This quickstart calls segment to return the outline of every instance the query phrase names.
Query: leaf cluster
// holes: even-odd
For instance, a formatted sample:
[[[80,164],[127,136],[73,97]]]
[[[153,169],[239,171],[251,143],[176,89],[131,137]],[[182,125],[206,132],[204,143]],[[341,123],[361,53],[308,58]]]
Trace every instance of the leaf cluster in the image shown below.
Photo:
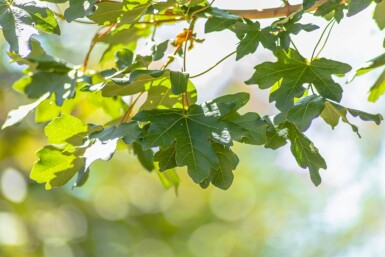
[[[8,54],[10,60],[26,67],[23,77],[14,83],[14,89],[35,101],[10,111],[2,129],[21,123],[34,109],[36,123],[46,123],[44,131],[49,143],[37,152],[38,159],[31,170],[31,178],[39,183],[44,183],[47,189],[65,184],[77,174],[76,186],[82,186],[89,176],[91,164],[100,159],[108,161],[118,149],[126,149],[135,155],[146,170],[158,172],[162,182],[167,187],[177,187],[178,181],[176,168],[185,166],[192,180],[203,188],[213,185],[225,190],[231,186],[239,159],[232,147],[236,142],[253,145],[260,145],[275,150],[289,143],[291,151],[299,166],[309,170],[311,180],[316,186],[321,183],[320,169],[326,169],[326,162],[312,141],[304,134],[311,126],[313,120],[320,117],[333,128],[341,121],[347,124],[360,136],[357,126],[350,122],[351,116],[381,124],[382,116],[342,106],[343,89],[336,78],[345,76],[351,69],[349,64],[318,56],[323,48],[317,44],[311,57],[305,58],[294,44],[292,36],[320,29],[318,25],[301,22],[306,15],[321,16],[331,21],[322,34],[320,43],[327,31],[333,28],[329,25],[356,14],[367,8],[373,1],[349,1],[333,0],[327,1],[305,0],[301,6],[284,17],[278,17],[268,26],[262,27],[258,19],[240,16],[237,11],[220,9],[203,0],[171,0],[163,1],[141,0],[104,1],[90,0],[48,0],[42,1],[0,0],[0,24],[5,38],[10,46]],[[254,111],[243,113],[239,110],[249,101],[249,94],[244,92],[220,96],[212,100],[197,104],[198,94],[192,78],[205,74],[232,54],[228,55],[208,70],[191,77],[186,67],[187,52],[192,50],[195,43],[205,43],[195,33],[195,24],[198,19],[205,19],[204,33],[231,32],[239,41],[233,52],[237,61],[262,49],[271,53],[276,60],[255,64],[253,75],[244,83],[270,90],[269,101],[274,103],[277,111],[274,117],[265,116]],[[34,36],[40,33],[61,35],[58,19],[89,24],[100,29],[91,40],[90,47],[82,64],[73,64],[48,54]],[[157,40],[156,28],[164,24],[174,24],[181,22],[187,23],[188,27],[168,40],[162,41]],[[110,118],[100,125],[87,123],[83,110],[88,108],[92,110],[102,110]],[[100,56],[100,65],[90,70],[88,63],[90,55],[96,44],[108,45]],[[369,101],[376,101],[385,91],[385,75],[383,74],[370,91]],[[381,55],[371,61],[369,65],[357,71],[357,75],[361,75],[373,69],[385,65],[385,56]],[[383,15],[385,5],[383,1],[376,4],[374,19],[382,30],[385,26]],[[143,38],[149,42],[148,54],[138,54],[137,47]],[[182,64],[179,70],[169,68],[170,64],[179,59]],[[58,5],[64,8],[63,14],[54,7]]]

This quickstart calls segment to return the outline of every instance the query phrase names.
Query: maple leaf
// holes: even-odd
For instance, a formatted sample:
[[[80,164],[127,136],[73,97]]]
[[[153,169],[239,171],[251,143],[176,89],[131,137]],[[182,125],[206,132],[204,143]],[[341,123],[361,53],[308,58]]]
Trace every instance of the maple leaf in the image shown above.
[[[302,97],[306,89],[307,84],[313,86],[322,97],[339,102],[342,96],[342,89],[340,85],[333,80],[332,75],[334,74],[338,75],[347,73],[352,68],[347,64],[322,58],[309,61],[304,58],[295,49],[289,49],[288,53],[282,50],[278,51],[276,55],[278,59],[276,63],[266,62],[255,66],[255,71],[251,78],[245,84],[257,84],[262,89],[266,89],[272,87],[275,83],[279,82],[279,86],[275,91],[270,94],[270,102],[274,101],[277,108],[283,112],[290,110],[294,104],[294,98]]]

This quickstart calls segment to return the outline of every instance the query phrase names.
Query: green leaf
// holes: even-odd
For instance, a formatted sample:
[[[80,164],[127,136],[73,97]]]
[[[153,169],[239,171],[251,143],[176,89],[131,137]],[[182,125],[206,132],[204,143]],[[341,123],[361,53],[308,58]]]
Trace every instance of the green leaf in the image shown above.
[[[30,104],[26,105],[20,106],[16,109],[9,112],[7,118],[2,127],[2,129],[18,124],[33,110],[41,103],[50,96],[48,92],[36,101]]]
[[[142,147],[142,146],[141,142],[135,141],[137,142],[133,142],[133,147],[134,153],[137,157],[140,162],[145,169],[150,172],[154,170],[155,166],[154,165],[153,155],[154,156],[152,149],[148,149],[144,150]]]
[[[70,22],[78,18],[81,18],[92,15],[96,9],[95,7],[95,3],[99,1],[97,0],[69,0],[69,7],[65,10],[64,15],[67,22]]]
[[[239,20],[240,18],[240,17],[234,14],[232,14],[225,10],[214,7],[211,7],[205,11],[209,13],[212,15],[212,16],[217,18],[229,20]]]
[[[287,122],[283,126],[288,129],[288,138],[291,143],[291,151],[297,162],[300,167],[309,169],[311,179],[314,185],[318,186],[321,182],[321,178],[319,173],[319,169],[326,169],[327,167],[326,163],[322,156],[319,154],[318,150],[310,140],[303,134],[299,131],[293,123]]]
[[[289,110],[294,104],[294,98],[299,98],[304,94],[305,88],[308,84],[312,84],[317,90],[322,97],[330,99],[339,102],[342,96],[342,89],[340,85],[333,80],[331,75],[336,74],[346,74],[351,68],[349,65],[339,62],[322,58],[309,62],[304,58],[294,49],[290,49],[287,53],[281,50],[277,52],[278,61],[274,63],[266,62],[255,66],[255,72],[251,78],[245,84],[258,84],[261,89],[271,88],[275,83],[280,82],[279,87],[270,96],[270,102],[275,101],[278,109],[285,112]]]
[[[244,143],[249,144],[258,145],[262,145],[266,143],[266,131],[267,125],[261,118],[257,113],[252,113],[250,112],[243,115],[236,113],[229,116],[222,120],[227,123],[229,132],[233,140]]]
[[[303,0],[303,9],[306,10],[312,7],[317,1],[318,0]]]
[[[361,137],[358,131],[358,127],[355,125],[349,122],[347,118],[347,109],[340,105],[327,101],[325,103],[325,108],[323,112],[322,111],[321,116],[325,121],[328,124],[333,128],[338,125],[340,119],[341,117],[342,121],[350,125],[353,131],[360,137]]]
[[[88,172],[89,168],[93,162],[100,159],[105,161],[110,160],[113,156],[116,150],[117,144],[119,139],[123,139],[125,143],[129,144],[138,139],[141,133],[140,129],[138,126],[137,122],[131,122],[129,123],[124,123],[116,127],[112,126],[105,128],[101,131],[97,131],[90,134],[88,138],[90,143],[82,156],[85,160],[84,172]]]
[[[122,18],[121,16],[120,24],[132,24],[136,23],[139,19],[139,18],[145,14],[147,10],[150,6],[151,5],[151,1],[146,1],[146,2],[135,7],[123,13]]]
[[[166,51],[168,46],[169,40],[167,40],[157,45],[155,45],[152,47],[152,51],[153,61],[157,61],[163,58],[165,54],[165,50]]]
[[[154,157],[154,161],[158,162],[159,168],[159,169],[161,172],[169,170],[174,168],[178,166],[177,165],[175,158],[176,148],[175,150],[175,145],[171,145],[171,146],[163,148],[162,147],[155,153]]]
[[[44,131],[47,137],[50,144],[62,144],[69,143],[73,145],[81,145],[84,138],[88,130],[88,126],[84,124],[81,120],[75,117],[68,114],[63,114],[59,117],[58,117],[52,121],[45,127]]]
[[[376,123],[377,125],[381,125],[380,124],[383,119],[382,115],[380,114],[372,114],[357,110],[348,108],[348,112],[355,117],[359,117],[361,120],[366,121],[372,121]]]
[[[372,2],[372,0],[351,0],[350,3],[348,10],[347,16],[349,17],[354,15],[360,12],[368,7]]]
[[[377,24],[380,29],[383,30],[385,27],[385,14],[384,16],[385,10],[385,3],[383,0],[382,2],[378,3],[375,8],[374,12],[373,17]]]
[[[314,14],[316,16],[329,17],[327,16],[331,15],[335,18],[337,22],[340,22],[344,16],[344,8],[345,10],[347,5],[341,1],[337,0],[331,0],[333,1],[329,1],[321,5]]]
[[[102,2],[98,3],[96,11],[94,11],[92,15],[88,16],[88,20],[89,19],[95,22],[99,25],[108,25],[117,22],[119,17],[123,14],[124,3],[118,2]]]
[[[206,20],[204,32],[207,33],[218,31],[221,31],[227,29],[233,25],[238,21],[233,19],[228,19],[218,18],[214,16]]]
[[[137,114],[133,119],[144,122],[149,121],[151,122],[148,130],[144,133],[143,144],[143,149],[149,149],[157,146],[166,148],[176,142],[176,161],[178,166],[182,166],[187,165],[189,174],[197,184],[207,177],[212,166],[218,166],[218,160],[210,144],[211,133],[219,130],[216,126],[214,119],[205,116],[201,107],[193,104],[185,115],[182,110],[159,110],[143,111]]]
[[[10,2],[7,0],[0,0],[0,23],[5,38],[10,45],[10,51],[18,53],[23,58],[29,55],[31,51],[29,42],[32,35],[38,34],[38,30],[50,33],[60,34],[60,29],[52,11],[47,8],[45,4],[35,1],[15,0]]]
[[[210,176],[211,183],[215,186],[221,189],[226,190],[230,187],[234,179],[233,170],[235,170],[239,162],[239,160],[237,156],[230,148],[217,143],[213,143],[213,148],[219,160],[219,168],[212,168]]]
[[[363,75],[364,74],[374,69],[382,66],[385,65],[385,53],[384,53],[368,61],[366,66],[363,67],[357,70],[355,76]]]
[[[187,111],[180,109],[152,110],[140,112],[132,119],[143,122],[150,122],[148,129],[143,133],[143,148],[148,149],[155,147],[160,147],[160,149],[167,149],[175,144],[175,161],[178,166],[187,166],[190,177],[197,183],[202,182],[205,178],[209,177],[211,168],[219,168],[220,162],[211,144],[211,139],[224,145],[230,146],[232,140],[226,128],[226,123],[219,121],[221,116],[232,112],[235,104],[231,103],[224,105],[214,100],[201,105],[191,105]],[[158,153],[156,160],[160,158]],[[235,100],[238,97],[234,96]]]
[[[71,113],[72,111],[75,107],[77,103],[78,102],[73,99],[65,101],[63,105],[58,107],[55,103],[55,99],[52,95],[51,97],[46,100],[45,100],[38,105],[35,112],[35,122],[38,123],[43,123],[51,121],[57,117],[62,113]]]
[[[323,98],[319,96],[315,95],[311,95],[301,99],[295,104],[293,108],[288,112],[287,119],[295,124],[300,131],[306,131],[310,126],[313,119],[317,118],[321,114],[325,107],[325,102]]]
[[[379,125],[384,118],[379,114],[372,114],[357,110],[349,108],[347,108],[332,102],[326,101],[325,104],[325,108],[321,115],[321,116],[325,121],[327,123],[333,128],[338,125],[340,119],[351,126],[353,131],[356,132],[359,137],[361,137],[358,131],[358,127],[350,122],[347,117],[347,114],[350,113],[354,117],[358,117],[362,120],[367,121],[372,121]]]
[[[14,52],[9,52],[6,54],[11,58],[12,62],[16,62],[20,65],[28,65],[29,69],[33,72],[40,71],[46,71],[53,72],[51,71],[64,72],[68,72],[74,68],[72,65],[65,61],[47,54],[38,41],[32,39],[30,41],[31,49],[31,53],[25,58],[18,54]]]
[[[98,90],[102,89],[103,96],[108,97],[113,97],[119,95],[123,96],[128,95],[132,95],[144,92],[148,92],[146,102],[141,106],[141,110],[144,110],[158,108],[164,109],[165,108],[182,108],[182,95],[176,95],[171,92],[171,88],[170,71],[168,70],[162,71],[142,70],[132,72],[129,78],[123,78],[111,79],[111,81],[106,83],[104,81],[101,86],[99,85],[93,85],[88,89],[92,91],[95,86],[97,91]],[[197,93],[195,87],[189,79],[187,85],[187,91],[186,89],[189,104],[194,104],[197,99]]]
[[[133,64],[134,58],[134,53],[130,50],[125,48],[120,50],[115,53],[115,62],[117,66],[117,68],[121,70],[125,69]]]
[[[378,100],[380,96],[384,94],[385,90],[385,70],[384,70],[369,91],[370,93],[368,99],[370,102],[374,102]]]
[[[278,27],[278,35],[280,42],[280,47],[286,50],[288,50],[291,44],[291,34],[297,35],[299,32],[304,31],[309,32],[318,29],[319,27],[315,25],[311,24],[302,24],[297,22],[301,20],[303,13],[303,11],[302,11],[295,13],[293,16],[282,18],[272,24],[277,27]]]
[[[53,146],[46,146],[40,150],[35,154],[38,156],[39,160],[35,162],[29,177],[39,183],[46,183],[45,188],[48,190],[54,187],[61,186],[67,183],[76,173],[80,169],[84,166],[84,159],[79,158],[71,154],[63,152]]]
[[[177,194],[180,181],[180,180],[177,174],[174,169],[169,169],[171,170],[166,170],[162,172],[159,172],[157,173],[161,181],[161,182],[166,189],[173,187],[175,188],[175,193]]]
[[[269,117],[266,116],[263,118],[267,124],[266,137],[266,141],[265,148],[269,148],[275,150],[283,146],[288,142],[286,141],[287,135],[287,129],[283,128],[279,126],[275,126],[272,122]]]
[[[271,28],[269,27],[265,28],[261,30],[259,22],[255,20],[255,23],[248,21],[248,23],[244,24],[244,28],[242,28],[242,31],[247,31],[245,36],[241,40],[237,48],[236,61],[247,55],[255,52],[260,42],[265,48],[266,48],[272,51],[276,51],[276,40],[275,36],[271,32]],[[234,31],[237,33],[236,28]]]
[[[171,89],[172,93],[176,95],[186,92],[188,83],[188,79],[189,75],[190,74],[181,72],[170,71]]]
[[[15,90],[19,91],[25,94],[30,98],[39,98],[44,95],[48,92],[51,94],[55,93],[56,99],[56,104],[61,106],[66,99],[72,98],[75,96],[76,80],[76,74],[63,72],[54,72],[44,71],[33,74],[31,77],[24,77],[17,81],[15,83],[13,86]]]

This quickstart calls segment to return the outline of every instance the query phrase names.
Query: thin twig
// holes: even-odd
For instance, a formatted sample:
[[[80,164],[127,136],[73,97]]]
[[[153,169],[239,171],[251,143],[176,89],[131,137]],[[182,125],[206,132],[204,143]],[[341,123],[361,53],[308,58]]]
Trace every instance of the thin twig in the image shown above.
[[[143,94],[145,92],[141,92],[137,97],[132,103],[129,107],[122,119],[121,122],[122,123],[124,123],[128,121],[131,115],[133,109],[135,105],[139,99]]]
[[[194,26],[195,26],[196,18],[193,18],[191,22],[187,32],[186,35],[184,44],[183,61],[183,71],[186,72],[187,68],[186,64],[187,54],[187,45],[189,37],[193,34]]]
[[[104,32],[95,34],[95,35],[92,40],[83,63],[82,70],[85,71],[88,65],[89,60],[90,56],[91,53],[97,41],[104,37],[105,35],[111,31],[116,24],[114,23],[110,25]]]
[[[202,7],[202,8],[195,11],[190,15],[190,16],[192,20],[197,13],[198,15],[198,13],[203,11],[211,7],[212,5],[215,1],[216,0],[212,0],[210,4],[206,6]]]

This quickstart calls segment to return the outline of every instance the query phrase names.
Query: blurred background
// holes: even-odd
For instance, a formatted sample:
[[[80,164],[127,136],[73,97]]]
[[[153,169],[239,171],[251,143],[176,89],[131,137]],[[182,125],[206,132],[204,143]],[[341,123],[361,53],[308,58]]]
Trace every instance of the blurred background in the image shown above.
[[[226,191],[211,187],[204,190],[192,183],[184,168],[176,170],[181,179],[177,195],[174,189],[165,190],[157,174],[147,172],[128,151],[118,151],[110,162],[98,161],[92,165],[90,180],[82,187],[71,190],[71,184],[49,191],[29,179],[29,172],[36,158],[34,152],[47,143],[43,131],[45,124],[35,124],[33,114],[20,125],[0,132],[0,256],[11,257],[127,257],[269,257],[288,256],[303,257],[318,256],[326,257],[385,256],[385,182],[384,165],[385,161],[384,126],[353,120],[360,127],[361,139],[347,125],[341,124],[333,130],[319,118],[306,133],[329,164],[327,171],[321,170],[323,181],[319,187],[313,187],[307,171],[299,168],[292,156],[288,145],[276,151],[238,144],[234,147],[240,158],[232,187]],[[243,82],[251,76],[255,65],[267,60],[274,60],[273,56],[260,47],[255,54],[246,57],[237,62],[230,58],[211,72],[193,80],[199,94],[199,102],[224,94],[239,91],[249,91],[252,99],[244,111],[251,110],[264,115],[273,115],[277,110],[267,101],[268,92],[259,90],[254,86],[246,86]],[[373,7],[355,16],[344,20],[333,29],[330,39],[321,56],[351,64],[353,68],[351,75],[368,60],[384,52],[382,45],[385,34],[378,29],[371,18]],[[62,36],[38,36],[47,52],[76,64],[81,64],[97,27],[61,22]],[[188,53],[188,70],[190,74],[196,74],[210,67],[236,47],[237,40],[233,34],[224,32],[205,35],[203,31],[204,22],[200,20],[197,24],[197,37],[207,40]],[[4,122],[8,111],[31,101],[12,90],[12,83],[22,76],[22,68],[10,63],[5,53],[9,47],[0,35],[1,49],[0,76],[0,124]],[[358,78],[346,85],[347,78],[338,79],[344,89],[343,105],[365,111],[385,113],[385,96],[374,104],[367,102],[367,92],[379,75],[380,69]],[[308,59],[327,21],[306,14],[304,22],[317,24],[322,28],[312,33],[301,33],[293,39],[301,53]],[[281,1],[240,1],[222,0],[215,3],[218,7],[236,9],[278,7]],[[94,101],[86,101],[80,114],[86,120],[105,122],[106,116]],[[176,36],[186,24],[161,26],[156,39],[158,43]],[[107,46],[99,44],[91,56],[90,68],[98,68],[100,54]],[[138,47],[141,52],[149,49],[145,39]],[[263,20],[262,25],[269,25],[274,20]],[[171,68],[179,68],[177,61]],[[294,4],[302,1],[289,1]]]

